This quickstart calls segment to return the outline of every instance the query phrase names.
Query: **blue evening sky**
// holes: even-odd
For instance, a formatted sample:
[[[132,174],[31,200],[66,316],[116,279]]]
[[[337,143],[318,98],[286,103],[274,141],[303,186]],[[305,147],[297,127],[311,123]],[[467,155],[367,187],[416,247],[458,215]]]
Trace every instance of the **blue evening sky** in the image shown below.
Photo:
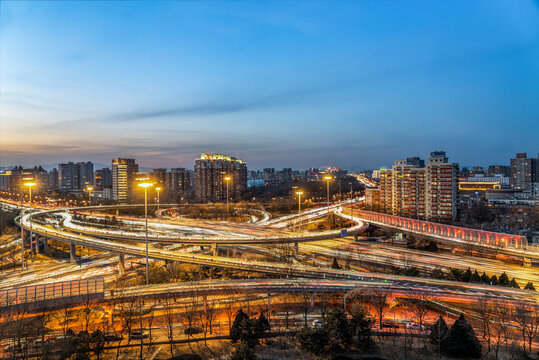
[[[439,1],[391,1],[195,1],[0,1],[0,165],[49,163],[88,160],[109,164],[113,157],[134,156],[143,167],[191,167],[200,152],[219,152],[243,158],[250,168],[275,167],[301,168],[326,165],[354,168],[378,168],[408,156],[426,156],[432,150],[443,150],[461,166],[503,164],[518,151],[537,156],[539,145],[539,2],[531,0]]]

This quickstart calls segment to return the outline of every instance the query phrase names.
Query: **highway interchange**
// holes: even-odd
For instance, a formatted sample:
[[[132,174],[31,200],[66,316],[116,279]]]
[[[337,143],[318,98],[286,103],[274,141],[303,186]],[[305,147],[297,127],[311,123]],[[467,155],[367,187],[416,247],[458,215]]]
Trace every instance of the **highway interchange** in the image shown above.
[[[280,278],[224,281],[219,282],[219,288],[245,286],[260,292],[291,290],[303,286],[316,291],[346,291],[358,287],[377,287],[389,292],[405,296],[412,291],[427,291],[444,300],[471,302],[481,296],[499,300],[537,302],[535,292],[516,289],[432,279],[391,275],[367,271],[356,264],[370,260],[388,264],[400,261],[406,261],[428,268],[443,266],[450,262],[459,268],[472,267],[481,271],[496,272],[506,271],[522,282],[537,280],[533,270],[491,259],[475,258],[449,253],[425,253],[385,243],[360,241],[355,243],[348,235],[362,232],[368,224],[342,210],[348,209],[347,204],[337,204],[329,207],[305,211],[301,214],[272,219],[262,216],[256,221],[246,224],[234,224],[187,220],[179,222],[173,219],[151,220],[149,229],[152,245],[161,243],[165,246],[151,246],[149,250],[149,258],[263,274]],[[141,220],[131,219],[122,220],[123,224],[129,224],[129,231],[108,230],[104,232],[89,224],[83,226],[74,224],[71,220],[73,211],[87,211],[91,209],[53,209],[37,210],[18,219],[27,229],[32,221],[32,230],[41,236],[104,252],[88,256],[84,267],[66,263],[47,266],[48,279],[70,279],[97,274],[113,277],[112,270],[116,268],[117,258],[109,254],[122,254],[134,257],[145,257]],[[193,245],[220,246],[226,249],[235,247],[246,252],[263,252],[280,243],[299,243],[299,260],[292,263],[274,262],[212,255]],[[300,221],[310,221],[329,211],[354,223],[344,238],[339,231],[313,232],[290,231],[288,227]],[[30,273],[5,275],[0,280],[0,288],[18,286],[47,280],[39,276],[43,271],[36,270],[35,278]],[[336,257],[353,259],[356,263],[349,270],[328,268],[320,259],[320,255],[330,258]],[[160,296],[167,294],[159,285],[138,288],[139,295]],[[45,224],[33,220],[39,216],[49,216],[54,213],[64,220],[56,224]],[[179,293],[187,291],[189,284],[174,284]],[[209,284],[208,292],[214,291],[216,285]],[[91,210],[97,212],[103,207],[98,207]],[[207,286],[196,286],[202,289]]]

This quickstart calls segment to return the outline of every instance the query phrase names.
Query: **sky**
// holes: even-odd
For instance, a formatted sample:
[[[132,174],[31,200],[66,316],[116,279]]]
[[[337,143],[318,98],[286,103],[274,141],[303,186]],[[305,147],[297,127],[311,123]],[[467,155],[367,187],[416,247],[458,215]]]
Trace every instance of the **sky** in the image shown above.
[[[70,161],[93,161],[109,165],[114,157],[134,157],[142,167],[191,167],[201,152],[223,153],[246,160],[249,168],[280,167],[306,168],[326,165],[362,169],[389,167],[395,160],[412,156],[428,157],[430,151],[445,150],[450,159],[464,166],[507,164],[517,151],[536,157],[539,147],[539,0],[432,1],[221,1],[0,1],[0,166],[46,164]]]

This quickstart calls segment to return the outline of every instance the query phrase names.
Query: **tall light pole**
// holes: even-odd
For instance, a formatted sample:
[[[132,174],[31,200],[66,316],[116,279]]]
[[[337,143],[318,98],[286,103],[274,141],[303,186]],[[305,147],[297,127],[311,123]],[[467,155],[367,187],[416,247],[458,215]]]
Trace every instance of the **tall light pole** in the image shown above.
[[[144,188],[145,196],[145,240],[146,250],[145,248],[146,254],[146,284],[149,285],[149,275],[148,244],[148,223],[147,202],[147,192],[149,187],[153,186],[153,183],[152,183],[144,182],[146,183],[141,183],[137,186]]]
[[[160,192],[161,188],[160,187],[156,187],[155,189],[157,192],[157,209],[159,213],[160,207]]]
[[[328,209],[327,210],[329,215],[329,202],[330,194],[329,185],[330,181],[332,178],[332,176],[325,176],[324,178],[327,182],[327,205]]]
[[[296,193],[298,196],[298,216],[301,212],[301,196],[303,193],[303,191],[296,191]]]
[[[29,196],[30,210],[30,214],[32,211],[32,187],[36,185],[36,183],[34,182],[27,182],[23,184],[29,189]],[[30,219],[30,250],[33,251],[33,247],[32,230],[32,223]],[[23,252],[24,250],[24,243],[23,245]],[[24,256],[24,251],[23,253],[23,258]],[[24,269],[24,264],[23,267]]]
[[[226,183],[226,191],[227,195],[226,204],[227,220],[229,216],[229,183],[231,179],[231,177],[229,176],[225,176],[224,179]]]
[[[88,192],[89,205],[90,207],[92,206],[91,199],[91,192],[93,191],[93,187],[91,186],[87,186],[86,189]]]

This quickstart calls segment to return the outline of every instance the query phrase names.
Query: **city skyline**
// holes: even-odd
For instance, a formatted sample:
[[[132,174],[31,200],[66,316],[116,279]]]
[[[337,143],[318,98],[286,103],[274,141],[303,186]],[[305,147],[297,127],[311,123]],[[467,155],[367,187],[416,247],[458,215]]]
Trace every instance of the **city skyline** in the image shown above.
[[[509,2],[483,2],[419,3],[414,2],[294,3],[214,3],[140,2],[83,2],[71,3],[1,2],[0,7],[0,166],[49,164],[70,161],[90,161],[107,164],[116,156],[133,157],[144,167],[167,167],[190,166],[203,151],[231,154],[245,160],[251,168],[277,167],[307,168],[326,165],[366,169],[389,167],[395,159],[410,156],[425,156],[433,150],[442,150],[462,166],[505,164],[516,152],[536,153],[534,136],[539,130],[535,115],[539,109],[538,32],[538,7],[535,1]]]

